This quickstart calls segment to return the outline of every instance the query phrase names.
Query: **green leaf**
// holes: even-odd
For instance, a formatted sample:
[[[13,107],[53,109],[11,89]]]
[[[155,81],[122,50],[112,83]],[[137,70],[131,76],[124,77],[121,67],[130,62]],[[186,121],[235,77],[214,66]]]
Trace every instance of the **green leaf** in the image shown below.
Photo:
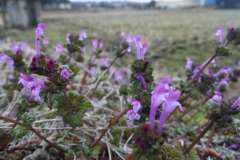
[[[62,97],[62,98],[55,102],[53,106],[57,108],[56,114],[63,116],[63,121],[68,124],[72,127],[74,128],[80,126],[82,126],[83,122],[82,123],[82,118],[86,110],[92,110],[93,108],[92,104],[83,96],[73,92],[67,92],[66,96]]]
[[[25,127],[17,125],[15,128],[10,131],[11,135],[15,138],[21,138],[26,135],[29,130],[27,127]]]
[[[35,118],[35,115],[30,113],[24,113],[21,117],[20,119],[24,122],[22,123],[24,123],[28,126],[32,126],[30,125],[34,122]]]

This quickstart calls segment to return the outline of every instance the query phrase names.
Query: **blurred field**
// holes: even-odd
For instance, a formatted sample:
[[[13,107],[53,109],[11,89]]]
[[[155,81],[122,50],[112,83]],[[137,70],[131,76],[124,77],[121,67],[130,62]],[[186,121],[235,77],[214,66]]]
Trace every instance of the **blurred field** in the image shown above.
[[[88,38],[96,38],[105,40],[106,44],[105,50],[108,55],[114,57],[113,45],[117,45],[120,41],[120,31],[125,30],[126,34],[130,34],[134,36],[139,35],[143,35],[143,40],[149,43],[146,58],[151,59],[155,62],[156,70],[161,71],[161,75],[177,75],[182,76],[186,58],[189,57],[196,61],[203,62],[214,53],[214,42],[218,41],[218,37],[214,36],[218,26],[231,27],[235,27],[240,26],[239,20],[240,10],[219,10],[211,8],[199,8],[195,9],[173,10],[151,10],[141,11],[125,10],[103,11],[90,12],[70,11],[58,11],[56,12],[50,11],[42,13],[43,22],[46,23],[47,27],[44,37],[49,39],[51,44],[54,45],[58,42],[65,43],[65,36],[66,32],[70,32],[72,34],[79,34],[84,29],[88,29]],[[10,29],[5,31],[1,31],[0,38],[10,37],[12,41],[25,41],[34,46],[35,29],[32,29],[21,31],[14,29]],[[217,65],[222,67],[224,65],[236,66],[239,48],[234,47],[234,53],[233,57],[222,57],[217,60]],[[130,62],[136,56],[133,54],[124,58]],[[118,61],[117,65],[122,65],[122,62]],[[89,41],[88,45],[91,46],[91,42]],[[156,73],[155,74],[160,75],[160,73]]]

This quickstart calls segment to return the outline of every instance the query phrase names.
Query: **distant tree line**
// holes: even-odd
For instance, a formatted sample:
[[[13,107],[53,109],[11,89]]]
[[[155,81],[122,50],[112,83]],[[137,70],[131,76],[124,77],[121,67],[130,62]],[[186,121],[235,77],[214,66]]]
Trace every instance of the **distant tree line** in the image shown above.
[[[43,5],[47,3],[66,3],[70,1],[68,0],[41,0],[41,4]]]

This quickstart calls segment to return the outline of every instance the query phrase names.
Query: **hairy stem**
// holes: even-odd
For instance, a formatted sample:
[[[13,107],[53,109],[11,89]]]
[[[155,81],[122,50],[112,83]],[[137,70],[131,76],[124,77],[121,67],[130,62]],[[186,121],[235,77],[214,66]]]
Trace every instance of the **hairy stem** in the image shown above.
[[[31,127],[28,128],[33,132],[40,138],[50,145],[51,146],[57,149],[62,152],[66,152],[65,150],[58,146],[48,140],[37,131],[33,128]],[[8,118],[0,116],[0,119],[5,120],[3,121],[11,122],[18,125],[23,126],[27,126],[23,123],[18,121]]]
[[[89,99],[91,99],[99,85],[101,81],[102,80],[99,80],[92,92],[90,96],[89,95]],[[112,62],[107,69],[107,72],[106,70],[105,74],[108,73],[109,70],[113,64],[114,64],[118,57],[116,56]]]
[[[198,72],[191,80],[188,84],[187,87],[190,87],[195,80],[202,72],[213,59],[217,57],[217,54],[214,54],[204,65]]]
[[[172,140],[166,143],[170,143],[169,144],[174,142],[175,141],[187,136],[189,134],[187,133],[186,133],[182,135],[176,138],[175,138]],[[204,127],[208,124],[208,122],[204,124],[193,130],[197,131]]]
[[[191,144],[183,153],[184,154],[188,154],[190,150],[194,147],[195,144],[199,142],[199,141],[205,134],[213,125],[213,122],[210,122],[207,126],[200,134]]]
[[[113,121],[110,121],[108,127],[105,129],[103,131],[99,138],[93,143],[91,144],[89,148],[90,148],[90,149],[95,147],[100,141],[111,126],[115,124],[121,117],[127,113],[127,110],[123,110],[125,111],[122,111],[119,115],[115,117]]]

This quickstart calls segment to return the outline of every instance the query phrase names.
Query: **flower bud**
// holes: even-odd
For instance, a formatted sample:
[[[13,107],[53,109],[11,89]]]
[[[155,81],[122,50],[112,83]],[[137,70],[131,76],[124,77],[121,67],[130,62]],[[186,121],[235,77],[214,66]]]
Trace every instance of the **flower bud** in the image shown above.
[[[141,124],[141,129],[145,132],[147,132],[149,128],[148,125],[144,124],[142,126]]]
[[[54,65],[55,63],[56,62],[52,59],[51,58],[48,62],[49,65]]]
[[[140,141],[139,143],[138,141],[138,146],[143,149],[146,147],[146,143],[142,141]]]

